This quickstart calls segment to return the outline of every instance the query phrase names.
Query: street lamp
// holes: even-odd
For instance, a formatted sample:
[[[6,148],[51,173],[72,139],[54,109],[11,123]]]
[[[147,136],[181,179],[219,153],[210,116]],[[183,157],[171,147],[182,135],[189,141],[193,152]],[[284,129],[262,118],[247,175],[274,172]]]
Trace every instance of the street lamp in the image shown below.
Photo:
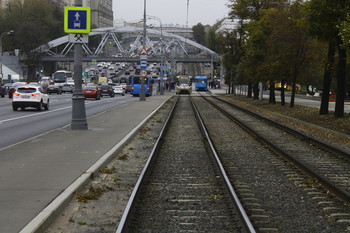
[[[147,39],[146,30],[146,0],[144,0],[144,7],[143,24],[143,50],[146,50],[146,37]],[[140,76],[141,81],[140,98],[139,100],[141,101],[145,101],[146,100],[145,93],[145,82],[144,78]],[[141,66],[141,62],[140,60],[140,64]]]
[[[147,15],[148,19],[153,19],[157,20],[160,24],[161,34],[161,52],[160,50],[161,62],[160,66],[161,68],[161,75],[160,73],[161,77],[160,90],[160,95],[164,95],[164,90],[163,75],[164,77],[163,68],[163,36],[162,23],[160,19],[160,18],[153,16],[148,16]]]
[[[0,38],[0,57],[1,55],[0,64],[0,83],[2,83],[3,79],[3,71],[2,67],[3,65],[3,61],[2,63],[3,59],[2,57],[3,55],[3,51],[2,42],[3,36],[12,34],[13,32],[14,34],[14,30],[12,30],[5,32],[1,33]]]

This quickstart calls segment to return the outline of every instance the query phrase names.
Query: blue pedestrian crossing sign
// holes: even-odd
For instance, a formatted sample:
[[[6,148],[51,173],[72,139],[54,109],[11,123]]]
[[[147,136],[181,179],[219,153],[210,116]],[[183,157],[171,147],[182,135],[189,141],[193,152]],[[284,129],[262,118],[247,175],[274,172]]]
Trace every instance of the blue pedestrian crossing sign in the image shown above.
[[[91,13],[90,12],[90,7],[65,7],[64,10],[64,31],[67,33],[89,33],[91,29],[90,24]]]

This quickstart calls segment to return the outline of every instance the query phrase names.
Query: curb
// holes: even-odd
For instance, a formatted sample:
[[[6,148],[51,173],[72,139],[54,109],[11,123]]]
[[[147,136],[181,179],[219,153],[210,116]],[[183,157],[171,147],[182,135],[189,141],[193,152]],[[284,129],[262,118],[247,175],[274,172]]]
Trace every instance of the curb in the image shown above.
[[[81,190],[85,185],[93,179],[95,173],[96,173],[113,159],[116,153],[119,153],[122,149],[138,132],[140,128],[144,126],[147,121],[173,96],[170,96],[159,106],[152,112],[141,122],[136,126],[120,141],[116,144],[106,153],[94,164],[61,193],[46,207],[34,218],[19,232],[22,233],[40,233],[45,232],[50,225],[71,200],[73,197],[74,192]]]

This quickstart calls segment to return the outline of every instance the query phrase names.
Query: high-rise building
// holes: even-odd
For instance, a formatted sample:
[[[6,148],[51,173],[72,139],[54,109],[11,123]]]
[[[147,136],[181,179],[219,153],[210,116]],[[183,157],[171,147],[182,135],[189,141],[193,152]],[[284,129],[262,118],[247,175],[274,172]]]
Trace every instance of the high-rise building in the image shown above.
[[[91,9],[91,28],[113,27],[113,11],[112,4],[113,0],[82,0],[82,6],[85,7],[90,7]],[[60,1],[66,6],[74,6],[75,2],[75,0],[48,0],[51,1]],[[16,1],[14,0],[0,0],[0,8],[5,8],[7,3],[11,1]],[[21,0],[22,2],[25,1],[31,1],[29,0]]]
[[[91,9],[91,28],[114,27],[113,26],[113,11],[112,4],[113,0],[82,0],[82,6],[85,7],[90,7]],[[75,1],[73,0],[65,0],[68,4],[73,5],[74,5]]]

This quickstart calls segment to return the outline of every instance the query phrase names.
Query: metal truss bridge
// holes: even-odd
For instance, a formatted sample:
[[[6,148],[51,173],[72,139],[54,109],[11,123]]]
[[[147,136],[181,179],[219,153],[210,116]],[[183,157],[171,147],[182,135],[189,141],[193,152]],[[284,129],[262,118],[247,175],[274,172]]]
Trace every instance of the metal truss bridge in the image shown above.
[[[84,62],[94,61],[97,62],[104,61],[127,62],[139,62],[139,54],[142,48],[143,32],[143,28],[139,27],[125,26],[123,27],[117,27],[93,29],[89,34],[89,44],[83,44],[84,53],[83,58]],[[218,54],[204,46],[184,37],[161,30],[146,28],[146,46],[149,62],[160,62],[162,59],[185,63],[208,63],[219,62],[220,58]],[[74,61],[74,43],[70,43],[67,35],[51,41],[44,45],[40,46],[37,50],[41,53],[46,55],[40,57],[42,61],[70,62]],[[94,46],[91,45],[91,41],[95,42]]]

